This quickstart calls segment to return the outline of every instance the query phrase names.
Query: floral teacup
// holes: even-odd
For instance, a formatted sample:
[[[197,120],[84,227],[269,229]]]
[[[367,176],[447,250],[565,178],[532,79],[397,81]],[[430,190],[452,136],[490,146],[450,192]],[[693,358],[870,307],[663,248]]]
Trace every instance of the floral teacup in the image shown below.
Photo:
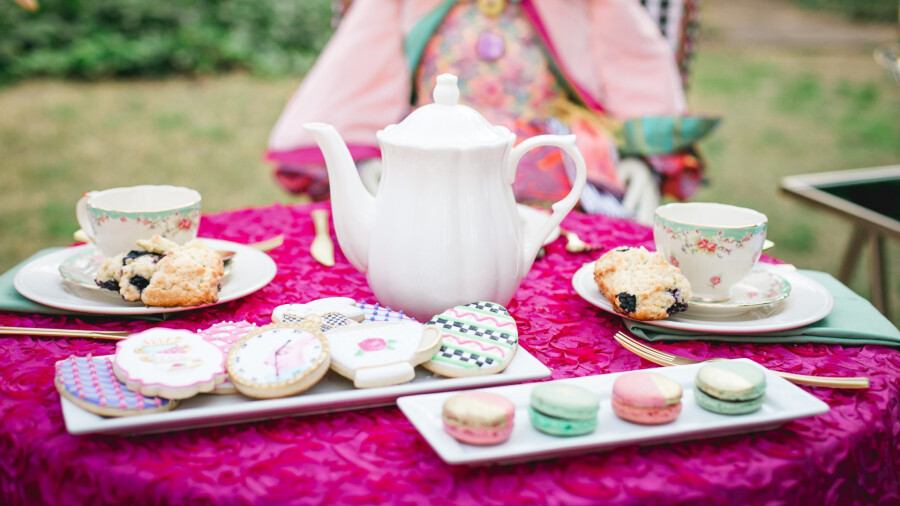
[[[694,299],[711,302],[728,300],[731,296],[731,288],[749,273],[760,257],[766,237],[767,216],[751,209],[716,203],[674,203],[657,208],[654,218],[654,239],[657,249],[669,263],[679,268],[690,283]]]
[[[197,191],[183,187],[144,185],[86,192],[76,204],[76,215],[82,230],[105,256],[111,256],[134,249],[137,240],[150,238],[155,235],[161,235],[181,245],[196,238],[200,220],[201,196]]]

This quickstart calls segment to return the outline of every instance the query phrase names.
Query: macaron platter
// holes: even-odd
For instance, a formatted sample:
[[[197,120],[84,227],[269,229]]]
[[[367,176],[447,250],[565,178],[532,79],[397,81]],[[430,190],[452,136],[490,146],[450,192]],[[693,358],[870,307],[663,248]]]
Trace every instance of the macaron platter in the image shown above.
[[[475,391],[498,395],[510,401],[514,407],[511,433],[497,444],[468,444],[459,440],[447,431],[443,414],[445,401],[459,392],[445,392],[397,398],[397,405],[443,460],[451,464],[493,464],[535,460],[608,449],[631,444],[655,444],[713,437],[774,428],[788,421],[828,412],[828,405],[796,386],[746,359],[730,361],[738,365],[752,367],[762,373],[766,389],[761,405],[748,413],[736,415],[721,414],[697,403],[696,379],[699,371],[710,364],[700,364],[645,370],[671,380],[681,387],[680,410],[672,420],[664,423],[635,423],[618,416],[613,406],[613,389],[617,379],[635,372],[627,372],[490,388]],[[599,398],[595,429],[587,433],[555,433],[534,422],[536,404],[535,387],[564,386],[580,392],[588,391]]]

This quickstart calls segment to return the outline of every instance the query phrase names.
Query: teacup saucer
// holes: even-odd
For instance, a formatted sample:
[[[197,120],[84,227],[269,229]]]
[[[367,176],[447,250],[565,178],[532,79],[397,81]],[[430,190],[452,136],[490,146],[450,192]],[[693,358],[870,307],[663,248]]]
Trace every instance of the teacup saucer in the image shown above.
[[[66,281],[83,288],[110,295],[111,297],[120,298],[120,295],[116,292],[103,289],[95,283],[98,271],[105,258],[96,248],[88,248],[71,256],[60,263],[59,268],[60,276]]]
[[[720,302],[709,302],[690,300],[688,304],[688,312],[693,315],[717,317],[733,316],[754,309],[768,306],[776,303],[788,297],[791,291],[791,285],[785,278],[770,270],[756,267],[743,279],[732,288],[732,296],[729,300]]]

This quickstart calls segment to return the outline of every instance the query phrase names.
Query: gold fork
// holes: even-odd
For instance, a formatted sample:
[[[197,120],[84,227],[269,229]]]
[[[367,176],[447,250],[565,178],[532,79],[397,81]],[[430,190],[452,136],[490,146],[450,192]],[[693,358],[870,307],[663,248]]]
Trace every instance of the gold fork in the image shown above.
[[[648,346],[641,342],[632,338],[620,331],[614,335],[614,339],[625,348],[635,354],[651,362],[664,366],[686,365],[699,363],[704,361],[673,355]],[[869,377],[824,377],[804,375],[775,371],[771,372],[793,383],[812,386],[848,389],[864,389],[869,387]],[[710,360],[724,360],[715,358]]]
[[[122,331],[95,331],[72,329],[31,328],[27,327],[5,327],[0,327],[0,335],[19,335],[42,336],[54,336],[77,337],[91,338],[109,340],[122,340],[129,336],[132,332]]]

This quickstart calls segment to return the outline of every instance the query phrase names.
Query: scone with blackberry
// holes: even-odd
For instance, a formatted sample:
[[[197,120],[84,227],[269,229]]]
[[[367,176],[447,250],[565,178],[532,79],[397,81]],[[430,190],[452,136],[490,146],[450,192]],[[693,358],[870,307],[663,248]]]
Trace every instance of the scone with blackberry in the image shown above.
[[[224,274],[224,267],[221,257],[202,243],[195,240],[183,246],[157,235],[151,239],[138,241],[136,249],[106,259],[99,269],[95,281],[99,287],[118,292],[126,302],[141,301],[148,306],[169,307],[193,306],[213,303],[218,300],[219,284]]]
[[[219,284],[224,274],[224,265],[220,256],[196,239],[183,246],[169,251],[156,264],[156,271],[153,275],[148,286],[141,292],[141,300],[149,306],[168,307],[194,306],[212,303],[218,301]]]
[[[607,252],[596,261],[594,267],[594,279],[599,289],[619,313],[638,320],[658,320],[687,309],[691,293],[690,284],[678,268],[666,263],[661,254],[648,251],[644,248],[618,247]]]

